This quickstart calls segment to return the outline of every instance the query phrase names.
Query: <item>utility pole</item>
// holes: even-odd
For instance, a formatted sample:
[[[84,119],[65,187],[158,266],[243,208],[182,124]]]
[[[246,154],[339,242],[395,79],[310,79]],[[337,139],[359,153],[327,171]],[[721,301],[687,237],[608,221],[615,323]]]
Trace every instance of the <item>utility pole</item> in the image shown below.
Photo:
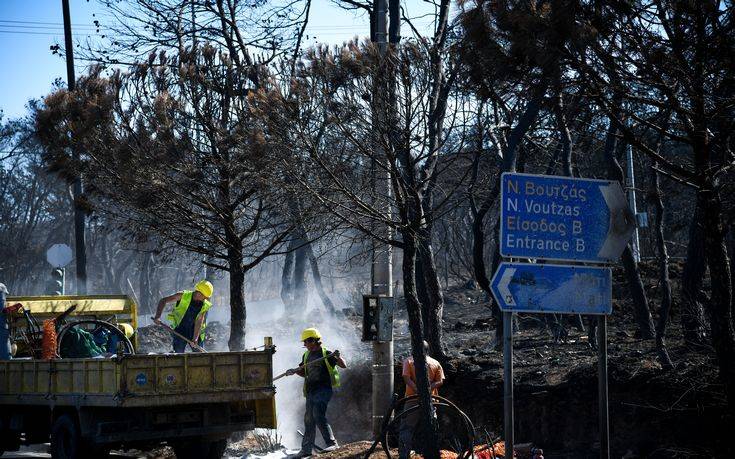
[[[387,90],[385,70],[385,59],[388,47],[387,20],[387,0],[374,0],[373,4],[375,40],[381,57],[376,76],[373,97],[374,154],[376,158],[385,156],[382,140],[387,118]],[[379,435],[382,429],[384,415],[390,407],[393,391],[393,341],[373,341],[372,384],[372,429],[375,436]],[[388,245],[374,240],[372,244],[371,295],[393,296],[392,281],[392,248]],[[391,193],[389,172],[380,169],[373,163],[373,191],[378,197],[375,202],[380,202],[379,196],[389,197]],[[390,200],[386,198],[386,214],[390,212]],[[387,225],[383,231],[389,234]]]
[[[77,176],[72,183],[72,189],[74,213],[76,280],[76,293],[82,295],[87,294],[86,244],[85,239],[85,217],[84,212],[79,203],[83,193],[81,176]],[[75,80],[73,47],[70,14],[69,0],[62,0],[64,27],[66,62],[68,86],[68,90],[72,92],[75,88]],[[76,148],[72,148],[72,156],[75,163],[79,161],[80,157],[79,152]]]
[[[192,44],[191,55],[196,68],[198,58],[197,53],[196,21],[195,0],[191,0],[190,4],[191,8],[192,38]],[[196,120],[196,116],[198,105],[198,100],[197,93],[194,89],[193,94],[193,101],[191,126],[192,128],[195,148],[200,148],[200,138],[199,131]],[[204,278],[213,283],[214,281],[214,269],[205,263],[204,268]],[[205,262],[211,260],[207,255],[204,259]]]

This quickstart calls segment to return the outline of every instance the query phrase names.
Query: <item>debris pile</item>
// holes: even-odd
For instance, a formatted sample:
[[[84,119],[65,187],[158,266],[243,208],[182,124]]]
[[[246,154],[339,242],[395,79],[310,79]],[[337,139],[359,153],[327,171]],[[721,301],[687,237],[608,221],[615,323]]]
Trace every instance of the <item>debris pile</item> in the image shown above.
[[[156,324],[138,328],[136,333],[138,341],[137,353],[161,353],[172,352],[172,340],[169,332]]]
[[[137,328],[138,347],[138,353],[167,353],[172,352],[172,338],[170,333],[163,327],[154,324],[147,326]],[[203,346],[207,351],[217,350],[215,351],[227,350],[227,341],[229,337],[229,327],[221,322],[214,321],[207,324],[206,331],[206,338]]]
[[[205,340],[203,346],[208,351],[224,351],[228,350],[227,345],[229,338],[229,327],[224,323],[217,321],[213,321],[207,323]]]

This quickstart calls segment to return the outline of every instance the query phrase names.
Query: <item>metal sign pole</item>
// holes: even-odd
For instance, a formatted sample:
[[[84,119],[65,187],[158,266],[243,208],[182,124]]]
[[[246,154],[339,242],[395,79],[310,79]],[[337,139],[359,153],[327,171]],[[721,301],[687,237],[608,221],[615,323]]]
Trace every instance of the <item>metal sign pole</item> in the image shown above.
[[[607,334],[606,315],[599,315],[598,320],[597,334],[598,342],[598,384],[599,392],[598,396],[599,410],[600,450],[600,459],[609,459],[610,455],[609,450],[609,425],[608,402],[608,386],[607,363]]]
[[[512,312],[503,312],[503,326],[504,334],[503,339],[504,345],[503,349],[504,355],[504,429],[505,451],[505,459],[513,459],[514,445],[514,414],[513,391],[513,341],[512,318]]]

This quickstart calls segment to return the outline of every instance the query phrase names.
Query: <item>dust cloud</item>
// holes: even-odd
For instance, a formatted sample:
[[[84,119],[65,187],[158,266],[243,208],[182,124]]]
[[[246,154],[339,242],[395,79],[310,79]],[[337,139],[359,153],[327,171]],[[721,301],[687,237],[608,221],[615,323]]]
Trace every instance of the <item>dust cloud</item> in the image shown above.
[[[287,311],[280,298],[248,303],[248,320],[246,334],[246,344],[248,348],[262,345],[264,336],[272,336],[277,350],[274,356],[274,376],[299,365],[305,350],[299,337],[303,328],[316,327],[323,336],[323,344],[330,351],[339,350],[349,367],[341,372],[342,388],[336,391],[330,404],[327,416],[334,429],[338,441],[343,442],[356,438],[365,438],[364,427],[370,425],[369,399],[370,395],[370,344],[361,342],[361,331],[357,321],[346,316],[340,311],[336,317],[326,312],[316,292],[310,292],[305,313],[298,305]],[[304,398],[302,393],[303,379],[296,375],[282,378],[275,382],[276,390],[276,408],[278,419],[278,431],[288,449],[300,449],[301,437],[297,431],[303,431]],[[338,311],[347,306],[339,295],[332,295]],[[321,437],[317,432],[317,444],[324,446]]]

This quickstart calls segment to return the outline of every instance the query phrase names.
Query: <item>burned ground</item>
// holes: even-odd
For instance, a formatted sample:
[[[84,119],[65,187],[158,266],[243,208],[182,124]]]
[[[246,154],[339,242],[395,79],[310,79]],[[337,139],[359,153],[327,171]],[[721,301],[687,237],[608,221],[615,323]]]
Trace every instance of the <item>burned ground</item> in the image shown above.
[[[724,388],[718,377],[714,351],[710,346],[695,346],[684,343],[678,316],[681,264],[672,264],[671,274],[674,291],[674,305],[667,336],[667,347],[675,368],[668,370],[661,367],[653,341],[636,339],[632,306],[622,268],[614,270],[613,313],[608,319],[608,359],[611,450],[613,456],[640,457],[724,457],[732,452],[732,443],[725,434],[732,428],[732,417],[728,415]],[[540,314],[519,316],[518,329],[514,335],[514,364],[516,441],[532,442],[543,447],[547,457],[598,457],[597,353],[589,346],[586,334],[568,324],[569,336],[566,342],[555,343]],[[496,439],[502,436],[503,406],[502,352],[491,347],[494,340],[494,326],[488,301],[480,290],[455,288],[447,290],[444,317],[445,342],[451,358],[445,366],[447,381],[441,392],[469,415],[481,436]],[[396,389],[402,389],[399,358],[410,353],[405,310],[400,310],[395,320]],[[347,384],[330,408],[331,413],[342,413],[342,403],[348,400],[354,405],[356,393],[369,397],[369,368],[362,368],[364,376],[351,375],[359,384],[358,388]],[[642,262],[641,269],[649,299],[657,298],[656,267]],[[349,420],[369,429],[369,416],[362,418]],[[651,300],[650,305],[656,319],[657,301]],[[369,411],[369,399],[360,404]],[[345,440],[357,440],[350,434]]]
[[[661,367],[653,341],[638,339],[632,331],[636,328],[622,268],[614,270],[613,313],[608,319],[608,356],[611,450],[614,457],[721,457],[732,453],[732,444],[725,434],[732,425],[732,417],[728,417],[723,386],[718,378],[714,352],[711,347],[686,345],[681,337],[678,292],[682,265],[672,264],[671,274],[674,291],[674,305],[666,343],[675,368],[668,370]],[[544,448],[546,458],[565,457],[598,457],[597,353],[589,345],[585,332],[566,324],[569,334],[567,341],[555,343],[542,315],[521,315],[514,336],[514,363],[516,438],[517,442],[531,442]],[[450,359],[445,365],[447,380],[440,394],[456,403],[472,420],[481,439],[502,438],[503,412],[502,352],[494,348],[494,325],[486,296],[482,291],[463,287],[448,288],[445,296],[444,329],[446,345]],[[343,372],[342,387],[335,395],[328,410],[337,437],[343,444],[370,440],[371,384],[369,345],[354,344],[349,352],[349,368]],[[405,310],[399,303],[395,319],[395,390],[403,391],[400,361],[411,352]],[[144,327],[139,337],[141,349],[147,352],[168,350],[170,340],[163,331]],[[347,313],[332,333],[358,336],[361,320],[358,314]],[[641,268],[649,298],[657,298],[656,268],[643,262]],[[286,336],[300,325],[288,321],[259,325],[259,330],[271,330],[275,336]],[[216,341],[227,342],[226,328],[214,322],[209,330]],[[297,426],[300,421],[302,403],[290,407]],[[654,299],[650,304],[655,319],[658,305]],[[279,389],[278,397],[291,396],[286,389]]]

